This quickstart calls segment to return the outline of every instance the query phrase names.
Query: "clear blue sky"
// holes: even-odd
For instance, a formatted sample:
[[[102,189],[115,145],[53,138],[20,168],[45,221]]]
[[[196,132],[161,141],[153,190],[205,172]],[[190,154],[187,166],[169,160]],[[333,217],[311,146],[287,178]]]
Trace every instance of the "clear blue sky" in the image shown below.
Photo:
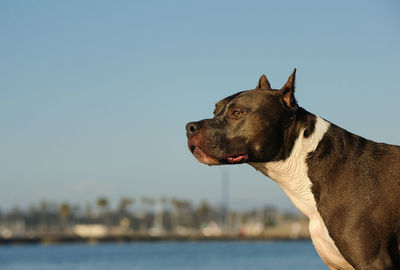
[[[265,73],[274,88],[281,88],[295,66],[297,70],[297,98],[301,106],[349,130],[374,140],[400,144],[399,106],[400,94],[400,1],[344,1],[0,1],[0,208],[5,209],[16,205],[25,206],[43,199],[83,203],[92,202],[100,195],[107,195],[115,204],[121,196],[174,196],[198,201],[204,198],[216,203],[221,201],[221,174],[224,169],[230,173],[230,201],[232,206],[244,207],[268,204],[289,208],[291,204],[277,185],[247,165],[224,167],[209,167],[197,163],[186,148],[185,122],[210,117],[216,101],[239,90],[255,88],[260,74]]]

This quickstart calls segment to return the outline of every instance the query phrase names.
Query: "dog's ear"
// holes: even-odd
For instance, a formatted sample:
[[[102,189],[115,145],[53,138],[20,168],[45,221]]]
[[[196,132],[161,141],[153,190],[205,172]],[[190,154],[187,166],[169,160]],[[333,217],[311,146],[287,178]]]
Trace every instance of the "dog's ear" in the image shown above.
[[[280,91],[282,92],[282,102],[288,109],[293,110],[297,109],[298,106],[294,95],[295,89],[295,78],[296,70],[295,68],[285,84]]]
[[[258,83],[256,89],[271,89],[270,85],[267,78],[265,74],[263,74],[260,78]]]

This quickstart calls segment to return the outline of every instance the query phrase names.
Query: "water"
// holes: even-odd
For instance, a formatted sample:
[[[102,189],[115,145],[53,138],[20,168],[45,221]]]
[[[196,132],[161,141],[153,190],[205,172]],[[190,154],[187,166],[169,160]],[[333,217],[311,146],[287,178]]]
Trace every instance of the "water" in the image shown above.
[[[0,270],[108,270],[115,269],[122,270],[126,269],[133,270],[232,270],[278,269],[282,270],[305,269],[310,270],[327,268],[317,254],[311,242],[307,241],[301,242],[193,242],[132,243],[120,244],[116,243],[92,245],[84,244],[67,244],[47,246],[34,245],[18,246],[0,246]]]

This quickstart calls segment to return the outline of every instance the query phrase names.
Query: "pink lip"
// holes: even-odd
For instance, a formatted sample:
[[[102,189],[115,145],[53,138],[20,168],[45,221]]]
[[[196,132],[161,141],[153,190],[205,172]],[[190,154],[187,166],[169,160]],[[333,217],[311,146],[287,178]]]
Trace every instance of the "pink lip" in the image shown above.
[[[248,157],[247,155],[243,154],[239,155],[237,155],[232,157],[228,157],[227,159],[229,163],[238,163],[243,161],[247,159]]]

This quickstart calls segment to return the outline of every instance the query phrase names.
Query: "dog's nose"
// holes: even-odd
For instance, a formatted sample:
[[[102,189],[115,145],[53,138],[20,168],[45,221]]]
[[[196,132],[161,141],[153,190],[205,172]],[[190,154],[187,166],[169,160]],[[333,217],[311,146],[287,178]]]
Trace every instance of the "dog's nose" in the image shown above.
[[[189,136],[193,136],[199,129],[199,124],[198,124],[195,122],[191,122],[186,125],[186,127],[187,135]]]

